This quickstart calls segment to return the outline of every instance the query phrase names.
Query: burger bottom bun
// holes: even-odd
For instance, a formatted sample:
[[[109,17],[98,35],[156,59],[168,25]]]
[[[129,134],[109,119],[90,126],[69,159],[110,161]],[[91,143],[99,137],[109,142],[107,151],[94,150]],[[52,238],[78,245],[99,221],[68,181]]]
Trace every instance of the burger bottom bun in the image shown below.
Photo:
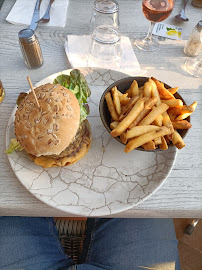
[[[44,168],[57,167],[61,167],[70,165],[78,161],[87,154],[90,148],[92,139],[92,134],[89,122],[87,121],[89,120],[85,120],[85,126],[88,130],[88,137],[87,137],[83,140],[82,141],[79,147],[79,150],[73,155],[68,156],[64,157],[55,158],[46,156],[43,156],[37,157],[29,154],[29,155],[34,162],[38,165],[42,166]]]

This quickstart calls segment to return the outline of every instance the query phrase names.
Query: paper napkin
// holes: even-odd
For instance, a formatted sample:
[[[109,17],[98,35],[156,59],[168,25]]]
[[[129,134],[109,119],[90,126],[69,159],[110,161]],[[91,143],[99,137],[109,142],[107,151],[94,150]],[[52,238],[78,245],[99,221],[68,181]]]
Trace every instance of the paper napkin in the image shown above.
[[[91,37],[87,35],[78,36],[76,35],[68,35],[65,44],[65,50],[69,61],[72,67],[89,67],[89,48],[91,40]],[[144,73],[145,72],[140,69],[139,63],[134,52],[129,38],[122,35],[121,40],[121,49],[122,53],[121,54],[120,65],[119,67],[115,66],[112,64],[108,63],[107,66],[108,69],[113,69],[125,73],[132,75],[139,75]],[[101,66],[97,63],[99,62],[93,61],[91,58],[90,65],[91,67],[95,67],[106,68],[105,66]]]
[[[182,27],[180,27],[163,23],[156,23],[153,29],[152,35],[153,34],[159,36],[168,38],[176,40],[181,40],[182,38]]]
[[[8,15],[6,19],[9,22],[13,24],[24,25],[30,25],[37,0],[17,0],[12,9]],[[50,20],[48,23],[44,23],[43,25],[48,26],[52,26],[65,27],[67,10],[68,8],[69,0],[55,0],[52,5],[51,7],[50,14]],[[40,19],[45,13],[47,8],[50,1],[51,0],[42,0],[40,7]]]

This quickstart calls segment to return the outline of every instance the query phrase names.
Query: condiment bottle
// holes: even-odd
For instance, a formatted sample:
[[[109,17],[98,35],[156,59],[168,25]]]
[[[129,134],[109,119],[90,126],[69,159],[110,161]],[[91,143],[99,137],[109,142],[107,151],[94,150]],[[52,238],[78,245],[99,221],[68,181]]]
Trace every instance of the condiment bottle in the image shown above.
[[[23,29],[18,33],[19,41],[21,49],[25,62],[26,66],[30,68],[37,68],[43,65],[43,58],[42,53],[39,42],[36,36],[32,30],[30,29]]]
[[[184,53],[187,54],[189,56],[197,56],[199,53],[202,47],[202,20],[198,22],[198,23],[194,28],[188,40],[186,46],[185,44]]]

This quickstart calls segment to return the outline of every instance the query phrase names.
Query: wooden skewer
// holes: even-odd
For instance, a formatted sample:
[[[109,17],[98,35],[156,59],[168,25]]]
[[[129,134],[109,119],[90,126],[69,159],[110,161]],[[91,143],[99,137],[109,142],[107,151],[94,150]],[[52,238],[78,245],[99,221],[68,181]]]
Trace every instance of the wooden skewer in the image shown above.
[[[38,100],[35,92],[30,78],[31,77],[27,76],[27,79],[29,83],[31,89],[34,95],[38,108],[40,108],[39,101]]]

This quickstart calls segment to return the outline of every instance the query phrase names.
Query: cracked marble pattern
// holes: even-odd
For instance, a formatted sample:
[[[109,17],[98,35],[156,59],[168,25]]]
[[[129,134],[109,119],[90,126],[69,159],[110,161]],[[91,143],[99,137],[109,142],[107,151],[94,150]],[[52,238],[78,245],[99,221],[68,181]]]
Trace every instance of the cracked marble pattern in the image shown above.
[[[33,163],[25,152],[16,152],[8,156],[11,166],[18,179],[32,194],[45,203],[51,206],[72,214],[84,216],[101,216],[113,214],[124,211],[142,202],[155,193],[164,182],[171,171],[177,152],[176,147],[171,147],[168,151],[153,152],[133,151],[127,154],[123,150],[124,146],[111,137],[104,127],[99,116],[99,101],[102,94],[108,85],[128,75],[103,69],[97,69],[85,68],[81,70],[87,80],[92,92],[89,103],[90,107],[90,115],[88,119],[91,125],[93,136],[92,145],[87,155],[77,163],[67,167],[45,169]],[[15,108],[9,121],[6,134],[6,143],[9,144],[10,138],[14,137],[14,123]],[[37,86],[51,81],[62,72],[52,75],[39,82]],[[62,71],[68,75],[69,71]]]

